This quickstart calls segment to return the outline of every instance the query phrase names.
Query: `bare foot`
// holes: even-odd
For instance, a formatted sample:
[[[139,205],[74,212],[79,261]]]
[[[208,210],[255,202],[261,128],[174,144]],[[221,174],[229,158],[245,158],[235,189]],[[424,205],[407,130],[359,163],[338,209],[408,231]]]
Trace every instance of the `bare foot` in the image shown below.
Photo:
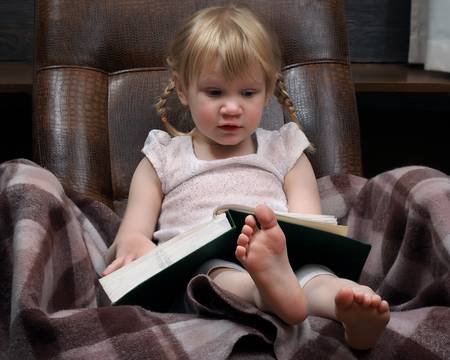
[[[337,320],[341,321],[344,327],[346,340],[350,347],[361,350],[369,349],[373,347],[389,322],[390,315],[388,303],[375,293],[369,288],[361,286],[350,288],[344,286],[337,294],[335,298]]]
[[[272,210],[264,205],[258,205],[255,210],[255,214],[262,229],[257,228],[255,218],[251,215],[247,217],[241,233],[238,238],[235,255],[247,270],[255,283],[258,290],[255,299],[256,305],[263,310],[273,312],[288,324],[297,324],[302,322],[307,314],[306,299],[288,260],[285,235],[279,226]]]

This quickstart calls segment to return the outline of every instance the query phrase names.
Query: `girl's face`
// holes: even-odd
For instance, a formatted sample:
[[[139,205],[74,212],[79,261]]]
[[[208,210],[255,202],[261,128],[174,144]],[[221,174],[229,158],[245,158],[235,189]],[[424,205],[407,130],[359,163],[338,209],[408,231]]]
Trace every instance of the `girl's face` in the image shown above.
[[[249,72],[235,79],[226,79],[221,70],[220,62],[216,61],[213,65],[201,72],[197,81],[192,81],[188,88],[184,89],[176,77],[175,80],[180,101],[185,105],[189,106],[192,117],[196,127],[195,139],[201,142],[228,147],[238,145],[244,148],[252,143],[251,135],[255,132],[260,123],[264,107],[267,102],[268,96],[266,90],[265,77],[261,66],[258,62],[251,66]]]

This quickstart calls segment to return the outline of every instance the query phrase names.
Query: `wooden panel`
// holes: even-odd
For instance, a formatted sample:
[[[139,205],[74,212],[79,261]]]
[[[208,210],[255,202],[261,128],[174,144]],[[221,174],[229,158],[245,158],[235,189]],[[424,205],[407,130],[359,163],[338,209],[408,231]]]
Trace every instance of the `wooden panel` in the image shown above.
[[[433,92],[437,93],[444,92],[450,93],[450,73],[423,70],[423,66],[399,64],[375,64],[352,64],[352,75],[355,86],[356,92],[420,92],[424,93]]]
[[[31,62],[33,57],[33,51],[34,33],[33,29],[34,19],[34,0],[0,0],[0,61],[24,61]]]
[[[28,63],[16,62],[0,62],[0,93],[22,92],[31,93],[32,87],[32,71],[33,73],[32,65]]]

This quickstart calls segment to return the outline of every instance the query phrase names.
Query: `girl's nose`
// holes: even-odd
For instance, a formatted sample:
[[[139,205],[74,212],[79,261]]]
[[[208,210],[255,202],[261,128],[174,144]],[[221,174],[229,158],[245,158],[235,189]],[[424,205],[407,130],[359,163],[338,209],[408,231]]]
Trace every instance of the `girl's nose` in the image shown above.
[[[225,100],[220,109],[221,116],[222,115],[239,115],[242,113],[242,109],[241,105],[237,99],[235,98],[230,98]]]

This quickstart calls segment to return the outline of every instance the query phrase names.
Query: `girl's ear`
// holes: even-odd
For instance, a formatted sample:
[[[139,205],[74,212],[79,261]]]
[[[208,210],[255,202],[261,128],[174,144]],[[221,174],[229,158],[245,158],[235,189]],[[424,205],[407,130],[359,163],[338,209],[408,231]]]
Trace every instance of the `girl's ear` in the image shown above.
[[[172,81],[173,81],[175,85],[175,89],[177,93],[179,99],[182,104],[186,106],[188,105],[186,90],[184,86],[178,73],[173,73],[172,77]]]

